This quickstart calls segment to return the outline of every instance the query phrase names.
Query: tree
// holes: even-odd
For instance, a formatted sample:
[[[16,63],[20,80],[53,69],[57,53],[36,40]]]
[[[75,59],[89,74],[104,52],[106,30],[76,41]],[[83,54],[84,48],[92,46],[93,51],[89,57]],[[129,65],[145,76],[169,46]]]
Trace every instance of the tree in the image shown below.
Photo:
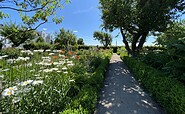
[[[16,47],[23,43],[29,39],[29,40],[33,39],[37,37],[37,33],[33,30],[28,31],[26,32],[22,32],[28,29],[27,27],[21,25],[17,25],[14,23],[9,23],[11,24],[6,24],[2,27],[0,31],[0,35],[4,37],[4,39],[8,39],[13,43],[12,47]],[[2,42],[1,40],[0,42]]]
[[[99,9],[100,9],[102,13],[102,17],[103,22],[102,26],[104,29],[112,31],[116,29],[120,29],[125,47],[129,54],[132,54],[132,56],[135,56],[139,53],[143,46],[145,42],[147,35],[152,31],[157,31],[161,32],[165,30],[168,24],[170,23],[179,16],[180,12],[183,12],[185,5],[185,1],[183,0],[172,0],[168,1],[162,0],[100,0],[101,7],[100,5]],[[131,49],[130,47],[126,37],[127,33],[132,35],[131,40],[132,38]]]
[[[40,36],[39,36],[37,40],[35,41],[38,42],[44,42],[44,38]]]
[[[96,31],[93,33],[93,37],[99,41],[100,41],[101,45],[102,43],[104,47],[107,48],[110,44],[111,46],[112,40],[112,36],[110,34],[103,32]]]
[[[167,27],[167,28],[168,29],[163,32],[156,35],[157,37],[156,41],[154,41],[158,44],[156,45],[161,45],[166,47],[168,44],[172,44],[181,39],[185,37],[185,20],[180,21],[182,22],[174,22]]]
[[[84,45],[83,38],[80,38],[77,40],[77,44],[80,45]]]
[[[61,22],[63,18],[64,17],[57,17],[56,12],[64,7],[64,4],[69,2],[69,0],[0,0],[0,19],[5,18],[7,18],[9,14],[6,14],[1,10],[6,9],[18,12],[20,14],[20,18],[21,18],[23,23],[29,27],[29,29],[36,29],[41,25],[49,21],[49,19],[50,19],[57,24]],[[49,18],[50,17],[52,18]]]
[[[76,45],[76,39],[77,39],[75,34],[73,34],[73,32],[69,30],[65,30],[63,27],[62,30],[61,28],[59,33],[56,33],[56,38],[54,42],[56,44],[60,46],[58,47],[65,47],[71,45]]]

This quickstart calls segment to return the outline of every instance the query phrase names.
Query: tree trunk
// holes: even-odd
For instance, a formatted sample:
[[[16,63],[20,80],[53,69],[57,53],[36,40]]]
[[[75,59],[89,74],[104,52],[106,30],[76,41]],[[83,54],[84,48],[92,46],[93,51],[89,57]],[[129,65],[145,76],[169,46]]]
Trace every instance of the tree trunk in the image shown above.
[[[137,48],[137,54],[139,54],[146,40],[146,38],[149,32],[147,31],[148,32],[143,32],[142,37],[141,36],[140,41]]]
[[[122,35],[123,40],[122,40],[125,45],[125,49],[127,50],[128,54],[128,55],[132,53],[128,43],[126,39],[125,34],[124,35],[122,27],[120,27],[120,31]]]
[[[139,31],[139,33],[133,35],[132,48],[132,56],[135,57],[136,57],[137,53],[135,52],[137,52],[137,48],[136,43],[137,45],[138,40],[141,36],[142,35]]]

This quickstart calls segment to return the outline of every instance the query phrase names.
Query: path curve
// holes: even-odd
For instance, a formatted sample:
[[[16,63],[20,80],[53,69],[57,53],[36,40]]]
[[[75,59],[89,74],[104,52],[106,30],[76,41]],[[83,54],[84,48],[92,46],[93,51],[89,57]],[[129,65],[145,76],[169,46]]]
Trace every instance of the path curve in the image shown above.
[[[102,89],[100,98],[98,102],[96,110],[94,114],[162,114],[161,110],[157,104],[151,99],[149,95],[142,90],[138,83],[134,78],[122,61],[118,55],[114,53],[111,58],[109,66],[106,73],[106,78],[105,80],[103,89]]]

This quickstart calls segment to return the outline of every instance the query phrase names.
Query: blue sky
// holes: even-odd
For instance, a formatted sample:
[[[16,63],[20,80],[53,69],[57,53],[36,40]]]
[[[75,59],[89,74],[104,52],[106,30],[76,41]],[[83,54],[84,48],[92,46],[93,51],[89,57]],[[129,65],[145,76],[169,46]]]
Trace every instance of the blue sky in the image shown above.
[[[71,3],[65,5],[64,9],[61,10],[57,12],[57,15],[61,15],[64,16],[64,19],[62,23],[57,25],[51,22],[49,22],[39,27],[38,30],[40,31],[44,29],[45,29],[47,33],[53,33],[58,32],[60,28],[65,28],[66,30],[68,29],[72,31],[76,34],[78,38],[83,38],[86,45],[100,45],[98,41],[94,40],[93,36],[93,32],[97,30],[101,30],[100,26],[102,22],[101,21],[101,13],[99,9],[98,8],[99,4],[98,0],[71,0]],[[11,22],[9,21],[20,23],[20,19],[19,15],[15,12],[4,10],[2,11],[7,12],[10,14],[10,18],[2,21],[0,21],[0,23],[5,22]],[[117,44],[119,45],[123,45],[122,39],[121,35],[118,30],[117,30],[110,34],[113,36],[113,40],[112,45],[115,45],[117,39]],[[147,39],[146,45],[151,45],[155,40],[154,38],[150,37]],[[118,35],[118,34],[120,35],[116,38],[114,37]]]

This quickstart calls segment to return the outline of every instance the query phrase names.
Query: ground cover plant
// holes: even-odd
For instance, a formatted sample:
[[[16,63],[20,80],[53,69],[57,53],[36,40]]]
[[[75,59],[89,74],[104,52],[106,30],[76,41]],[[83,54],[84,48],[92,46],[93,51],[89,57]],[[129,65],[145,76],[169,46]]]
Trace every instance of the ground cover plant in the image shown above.
[[[74,99],[78,100],[80,93],[86,92],[84,88],[87,88],[88,84],[93,90],[99,88],[101,84],[95,84],[96,78],[99,79],[99,76],[102,77],[109,59],[107,58],[111,55],[110,51],[105,52],[101,51],[96,51],[98,52],[88,50],[75,52],[71,51],[59,50],[32,50],[34,51],[26,50],[16,50],[14,54],[18,56],[13,56],[5,51],[1,51],[0,62],[1,66],[0,71],[0,111],[4,113],[57,113],[61,112],[65,109],[70,106],[69,103],[73,105],[72,100]],[[102,65],[99,75],[96,69],[100,69],[98,63],[100,62],[103,64],[106,60],[106,64]],[[97,100],[88,98],[90,99],[86,102],[93,102],[89,100]],[[88,108],[84,108],[85,110]]]

